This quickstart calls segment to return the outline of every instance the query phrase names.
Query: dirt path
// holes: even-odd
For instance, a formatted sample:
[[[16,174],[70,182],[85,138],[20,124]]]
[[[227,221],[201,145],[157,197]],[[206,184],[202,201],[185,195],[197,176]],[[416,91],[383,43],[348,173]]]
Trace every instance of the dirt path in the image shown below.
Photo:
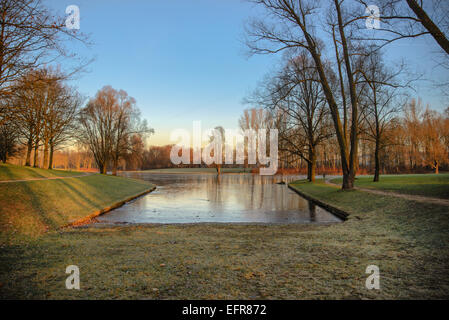
[[[361,191],[379,195],[390,196],[404,199],[414,201],[425,203],[449,206],[449,200],[437,198],[428,197],[415,195],[401,194],[398,193],[385,191],[369,189],[366,188],[354,187],[354,189]],[[333,184],[330,180],[326,179],[325,178],[325,183],[332,186],[336,187],[340,187],[341,186],[334,183]]]
[[[24,182],[32,181],[51,180],[68,179],[75,178],[79,178],[89,176],[95,174],[93,173],[83,173],[85,174],[74,176],[67,176],[53,177],[33,178],[24,179],[16,180],[4,180],[0,181],[0,183],[5,183]]]

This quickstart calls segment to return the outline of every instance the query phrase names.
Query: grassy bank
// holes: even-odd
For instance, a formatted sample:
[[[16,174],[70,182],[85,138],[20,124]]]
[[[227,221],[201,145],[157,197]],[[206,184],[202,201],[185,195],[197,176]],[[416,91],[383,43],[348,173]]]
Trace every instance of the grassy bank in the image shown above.
[[[77,176],[83,173],[73,171],[53,170],[48,170],[36,168],[19,166],[8,164],[0,164],[0,181],[11,180],[31,179],[42,178],[66,177]]]
[[[118,177],[98,175],[91,175],[83,177],[54,180],[44,180],[20,182],[0,183],[0,238],[2,242],[38,236],[49,230],[55,230],[63,226],[85,217],[97,211],[133,196],[153,187],[146,182]],[[27,171],[37,169],[22,168]]]
[[[417,174],[413,175],[382,175],[379,182],[374,183],[372,180],[373,176],[359,177],[356,179],[355,184],[357,187],[382,190],[383,191],[388,191],[405,194],[424,196],[445,199],[449,199],[449,174]],[[340,184],[342,183],[342,178],[330,180],[333,182]]]
[[[70,229],[60,233],[51,233],[26,243],[4,246],[0,252],[0,298],[10,298],[77,299],[81,298],[136,299],[262,299],[397,298],[449,298],[449,245],[448,241],[449,219],[447,208],[399,199],[369,194],[358,191],[344,193],[321,183],[313,184],[300,182],[293,185],[302,191],[347,211],[351,214],[345,223],[326,226],[286,225],[281,226],[200,224],[196,225],[160,225],[117,227],[96,227]],[[81,290],[65,290],[65,267],[74,264],[80,267]],[[365,286],[367,265],[379,265],[381,290],[367,290]]]

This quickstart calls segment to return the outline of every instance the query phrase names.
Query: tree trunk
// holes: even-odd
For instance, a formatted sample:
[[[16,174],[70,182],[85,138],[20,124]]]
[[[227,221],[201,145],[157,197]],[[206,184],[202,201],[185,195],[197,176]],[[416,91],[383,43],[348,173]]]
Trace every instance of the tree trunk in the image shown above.
[[[314,182],[315,182],[316,168],[316,156],[314,156],[314,158],[311,163],[311,180],[309,181]]]
[[[48,169],[51,170],[52,170],[53,166],[53,159],[54,153],[54,149],[53,145],[50,144],[50,153],[49,158]]]
[[[32,138],[28,139],[27,146],[26,161],[25,166],[31,166],[31,159],[32,143],[32,139],[30,139]]]
[[[310,183],[311,179],[311,164],[308,160],[307,162],[307,179]]]
[[[334,0],[336,9],[341,42],[348,82],[351,101],[351,106],[352,110],[351,115],[351,123],[350,142],[349,159],[343,159],[347,157],[342,151],[342,162],[346,162],[343,160],[350,160],[343,167],[343,176],[344,176],[342,189],[344,190],[353,189],[354,181],[357,168],[357,159],[358,131],[358,104],[356,88],[352,71],[351,60],[346,39],[342,17],[340,4],[338,0]],[[350,167],[345,169],[348,165]],[[346,179],[347,184],[344,183]],[[347,151],[347,148],[343,151]]]
[[[315,182],[316,168],[316,154],[315,149],[313,146],[309,146],[308,155],[309,159],[308,164],[308,180],[311,182]]]
[[[113,162],[113,164],[112,175],[117,176],[117,174],[118,160],[116,157]]]
[[[47,168],[48,158],[48,152],[49,154],[48,146],[48,142],[46,141],[44,145],[44,149],[43,153],[44,151],[43,162],[43,168]]]
[[[37,140],[34,148],[34,149],[33,167],[37,168],[38,166],[39,168],[38,159],[38,149],[39,149],[38,145],[38,141]]]
[[[351,178],[351,176],[348,171],[347,173],[343,172],[343,184],[342,189],[344,190],[348,190],[353,189],[354,185],[354,177]]]
[[[377,182],[379,181],[380,169],[379,149],[379,142],[377,138],[376,140],[375,151],[374,155],[375,159],[375,170],[373,182]]]
[[[106,174],[107,172],[107,166],[105,164],[102,163],[98,164],[98,165],[100,173],[101,174]]]
[[[439,162],[437,161],[435,161],[435,174],[439,174]]]

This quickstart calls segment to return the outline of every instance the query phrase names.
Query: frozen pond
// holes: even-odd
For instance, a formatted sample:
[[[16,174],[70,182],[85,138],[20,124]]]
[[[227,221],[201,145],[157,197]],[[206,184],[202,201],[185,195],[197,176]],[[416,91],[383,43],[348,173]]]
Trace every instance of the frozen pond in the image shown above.
[[[137,199],[98,218],[99,222],[118,223],[200,223],[204,222],[227,223],[328,223],[342,222],[337,217],[296,194],[285,185],[276,184],[281,181],[288,182],[303,178],[299,176],[263,176],[247,174],[224,174],[220,176],[213,174],[171,174],[139,173],[123,173],[128,177],[146,180],[156,185],[157,189],[151,193]]]

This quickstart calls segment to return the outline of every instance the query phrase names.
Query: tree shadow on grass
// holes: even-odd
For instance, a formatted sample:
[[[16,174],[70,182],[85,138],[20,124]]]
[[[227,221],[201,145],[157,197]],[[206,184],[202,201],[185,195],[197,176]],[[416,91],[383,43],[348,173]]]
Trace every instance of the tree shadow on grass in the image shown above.
[[[28,195],[31,202],[31,207],[42,223],[49,228],[56,229],[58,226],[57,222],[49,217],[48,214],[42,204],[42,200],[38,193],[36,193],[34,189],[30,186],[30,182],[17,182],[17,183],[24,194]]]
[[[89,187],[82,185],[78,188],[66,180],[61,178],[61,180],[18,182],[14,182],[14,190],[10,195],[18,198],[10,200],[14,202],[19,201],[24,201],[29,202],[25,207],[34,218],[38,220],[37,225],[43,225],[49,230],[56,230],[69,223],[85,217],[102,208],[102,201],[96,201],[82,193],[79,188],[83,189]],[[51,189],[53,194],[48,195],[47,188]],[[46,202],[54,202],[58,201],[60,202],[54,205]],[[42,233],[37,230],[32,230],[33,233]],[[12,186],[7,187],[12,189]],[[62,196],[58,197],[59,193]],[[19,196],[24,194],[24,197]]]
[[[28,173],[24,176],[16,176],[18,175],[13,172],[16,170],[11,170],[11,167],[8,165],[1,165],[0,168],[0,180],[17,180],[31,178],[43,178],[46,176],[41,174],[29,167],[20,167],[20,171]],[[7,179],[2,179],[3,176],[6,176]]]
[[[83,203],[88,203],[90,206],[95,207],[99,207],[100,205],[100,203],[92,200],[92,199],[86,196],[71,184],[64,180],[58,180],[58,184],[62,185],[64,187],[73,193],[79,198],[82,199]],[[78,181],[79,181],[78,178],[74,178]]]

